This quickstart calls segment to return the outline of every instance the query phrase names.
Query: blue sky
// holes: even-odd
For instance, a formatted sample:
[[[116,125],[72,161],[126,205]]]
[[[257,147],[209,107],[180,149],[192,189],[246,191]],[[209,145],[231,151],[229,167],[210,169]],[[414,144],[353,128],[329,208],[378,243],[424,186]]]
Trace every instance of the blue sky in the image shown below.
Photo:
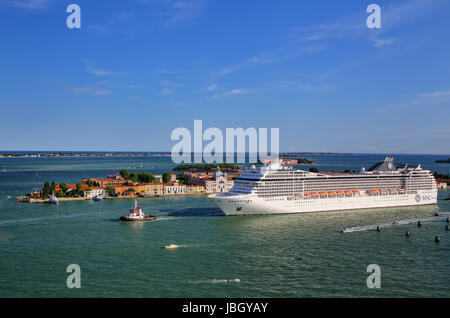
[[[193,129],[193,119],[202,119],[204,127],[280,128],[280,150],[286,151],[360,152],[371,153],[450,153],[450,2],[445,0],[375,1],[245,1],[131,0],[127,1],[99,0],[0,0],[0,150],[170,151],[175,142],[170,140],[171,131],[179,126]],[[79,4],[82,10],[82,28],[78,30],[66,28],[66,7],[71,3]],[[382,29],[366,28],[366,8],[372,2],[381,6]]]

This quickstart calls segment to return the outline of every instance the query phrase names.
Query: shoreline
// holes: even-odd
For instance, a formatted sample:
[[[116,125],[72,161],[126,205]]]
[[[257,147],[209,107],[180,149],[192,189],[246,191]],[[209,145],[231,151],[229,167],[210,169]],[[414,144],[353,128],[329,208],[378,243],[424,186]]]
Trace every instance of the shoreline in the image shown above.
[[[103,197],[102,200],[127,199],[148,199],[168,197],[173,197],[196,196],[206,196],[214,193],[210,193],[208,194],[176,194],[166,195],[144,196],[131,196],[109,197]],[[36,199],[24,197],[18,197],[15,198],[17,202],[26,203],[32,203],[49,204],[47,199]],[[71,198],[67,198],[61,197],[63,198],[57,198],[58,202],[81,201],[93,201],[93,198],[77,197]]]

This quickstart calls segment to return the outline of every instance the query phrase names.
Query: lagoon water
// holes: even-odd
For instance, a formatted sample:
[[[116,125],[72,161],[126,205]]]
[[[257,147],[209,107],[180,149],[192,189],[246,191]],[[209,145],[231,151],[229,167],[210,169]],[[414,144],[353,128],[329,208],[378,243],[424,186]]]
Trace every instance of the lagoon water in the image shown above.
[[[162,173],[171,169],[174,165],[167,157],[149,157],[145,158],[0,158],[0,168],[6,165],[6,172],[0,172],[0,297],[346,297],[450,297],[450,232],[445,231],[445,217],[432,217],[436,211],[450,211],[450,201],[443,201],[450,191],[440,191],[438,206],[287,215],[226,217],[203,196],[138,199],[144,213],[157,215],[158,219],[154,222],[141,224],[122,224],[115,221],[133,205],[130,199],[64,202],[57,206],[41,204],[28,204],[6,199],[6,195],[16,196],[41,187],[44,181],[77,182],[82,177],[99,177],[125,169]],[[319,170],[337,170],[366,168],[383,159],[384,155],[317,155],[304,157],[317,161]],[[413,164],[421,163],[423,167],[443,173],[450,173],[450,164],[434,164],[434,160],[449,157],[436,155],[397,155],[395,161]],[[382,224],[405,219],[422,219],[423,226],[419,228],[413,223],[386,227],[379,233],[370,229],[339,234],[339,229],[368,225]],[[365,285],[368,274],[366,269],[369,264],[378,264],[381,268],[381,289],[370,289]],[[68,289],[66,267],[70,264],[78,264],[81,269],[81,289]],[[161,247],[171,243],[179,245],[179,249],[169,251]],[[226,279],[240,278],[240,283],[225,283]],[[433,243],[436,235],[441,236],[441,243]],[[411,232],[411,237],[405,237],[406,230]]]

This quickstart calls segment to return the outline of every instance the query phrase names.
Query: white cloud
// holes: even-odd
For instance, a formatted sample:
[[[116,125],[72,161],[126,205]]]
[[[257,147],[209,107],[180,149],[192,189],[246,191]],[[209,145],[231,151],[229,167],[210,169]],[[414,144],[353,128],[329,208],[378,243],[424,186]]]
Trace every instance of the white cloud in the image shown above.
[[[217,85],[216,84],[212,84],[208,86],[205,88],[205,89],[209,91],[214,91],[217,87]]]
[[[109,19],[106,23],[87,26],[86,29],[102,33],[106,32],[109,28],[111,26],[116,23],[126,21],[134,17],[136,15],[132,12],[128,11],[122,11],[113,17]]]
[[[160,94],[165,95],[170,95],[174,93],[175,92],[171,89],[170,89],[164,88],[166,89],[161,89],[160,92]]]
[[[87,72],[91,74],[99,77],[108,76],[120,75],[120,73],[114,72],[109,70],[97,68],[94,64],[89,61],[85,61],[86,65],[85,69],[86,69]]]
[[[21,8],[26,9],[34,9],[34,10],[38,9],[42,9],[46,8],[48,4],[48,0],[5,0],[0,2],[0,6],[8,6]]]
[[[279,81],[271,84],[268,86],[271,87],[293,91],[298,91],[310,93],[324,93],[332,91],[335,87],[331,85],[327,84],[319,84],[308,82],[293,80],[287,80],[283,81]]]
[[[170,106],[182,106],[186,104],[185,102],[171,102],[167,104]]]
[[[288,37],[292,40],[299,43],[316,42],[324,41],[332,39],[351,38],[358,38],[364,36],[369,36],[369,39],[374,42],[374,47],[381,47],[394,43],[393,39],[390,38],[380,39],[379,36],[401,25],[412,21],[416,21],[421,16],[436,10],[446,1],[443,0],[410,0],[412,1],[395,2],[382,6],[381,11],[382,28],[370,30],[366,27],[365,20],[362,20],[360,13],[350,15],[325,23],[301,27],[290,30]]]
[[[380,47],[389,45],[393,43],[394,41],[394,40],[389,38],[385,39],[378,39],[374,37],[371,39],[374,43],[375,48],[376,47]]]
[[[416,97],[408,101],[385,105],[380,107],[375,108],[375,111],[380,112],[386,112],[401,109],[405,109],[417,106],[429,106],[441,104],[450,102],[450,89],[446,90],[437,91],[429,93],[425,93],[417,95]]]
[[[188,21],[192,21],[200,15],[203,9],[204,5],[204,0],[140,0],[140,3],[147,5],[150,5],[162,7],[166,18],[163,28],[167,28],[175,27]]]
[[[84,93],[94,95],[107,95],[112,93],[110,90],[97,88],[85,87],[72,87],[71,90],[76,93]]]
[[[241,63],[236,64],[227,66],[223,68],[219,71],[218,75],[227,75],[234,72],[241,70],[241,69],[253,64],[256,64],[261,62],[261,59],[256,57],[252,57]]]
[[[100,69],[91,67],[86,67],[86,71],[87,71],[92,74],[96,76],[105,76],[118,75],[120,74],[109,70]]]
[[[249,91],[245,89],[235,89],[228,91],[218,94],[212,96],[207,98],[207,100],[212,100],[217,99],[228,96],[239,95],[244,95],[249,93]]]
[[[437,97],[446,96],[450,96],[450,90],[445,90],[441,91],[436,91],[434,92],[421,94],[421,96],[426,97]]]
[[[161,85],[168,87],[180,87],[184,85],[182,83],[178,83],[170,80],[161,80],[159,81]]]

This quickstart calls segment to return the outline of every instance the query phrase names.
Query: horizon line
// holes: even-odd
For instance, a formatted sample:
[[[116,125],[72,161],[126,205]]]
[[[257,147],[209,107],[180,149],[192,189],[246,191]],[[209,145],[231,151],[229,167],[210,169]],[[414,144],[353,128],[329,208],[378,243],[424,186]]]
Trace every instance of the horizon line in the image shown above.
[[[43,153],[144,153],[167,154],[171,154],[171,151],[148,151],[130,150],[126,151],[122,150],[116,150],[112,151],[104,150],[0,150],[0,154],[11,153],[32,153],[36,154]],[[279,154],[347,154],[370,155],[435,155],[450,156],[450,154],[442,153],[404,153],[382,152],[348,152],[326,151],[280,151]],[[197,154],[199,155],[203,153],[196,153],[192,152],[189,154]],[[223,155],[227,155],[226,151]],[[245,154],[249,154],[249,152],[245,152]],[[234,154],[238,154],[236,151]]]

